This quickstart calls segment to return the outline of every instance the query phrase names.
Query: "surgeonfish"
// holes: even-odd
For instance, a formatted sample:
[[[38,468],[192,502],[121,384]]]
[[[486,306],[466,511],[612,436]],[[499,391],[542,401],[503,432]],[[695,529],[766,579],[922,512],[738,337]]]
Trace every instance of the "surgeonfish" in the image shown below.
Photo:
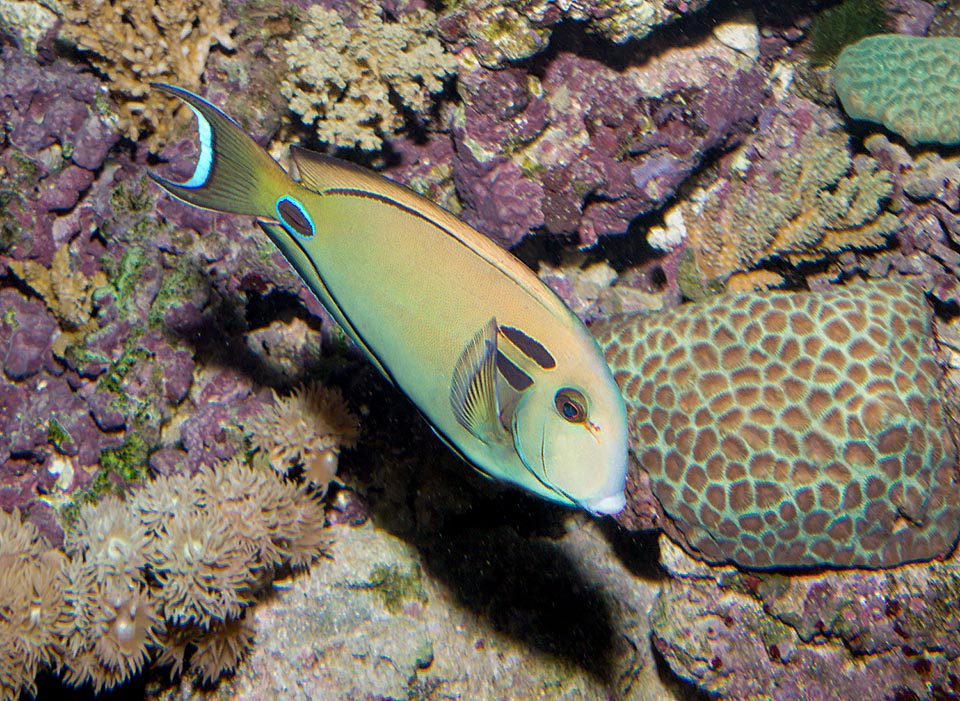
[[[152,179],[172,196],[199,208],[254,217],[315,295],[382,374],[412,399],[438,437],[484,476],[510,482],[548,499],[605,515],[622,510],[628,461],[628,430],[623,398],[597,344],[583,324],[535,274],[513,256],[445,210],[408,189],[361,167],[293,146],[296,181],[229,117],[202,98],[174,85],[153,86],[179,97],[193,110],[198,122],[199,155],[194,173],[186,182],[177,183],[151,173]]]

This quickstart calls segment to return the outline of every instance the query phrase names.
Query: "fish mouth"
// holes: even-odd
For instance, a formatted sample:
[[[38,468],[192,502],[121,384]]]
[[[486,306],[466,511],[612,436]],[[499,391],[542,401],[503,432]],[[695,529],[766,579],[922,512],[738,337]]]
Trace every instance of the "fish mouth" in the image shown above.
[[[626,504],[625,494],[622,491],[617,493],[580,501],[580,505],[587,510],[596,515],[615,515],[621,512],[624,508]]]

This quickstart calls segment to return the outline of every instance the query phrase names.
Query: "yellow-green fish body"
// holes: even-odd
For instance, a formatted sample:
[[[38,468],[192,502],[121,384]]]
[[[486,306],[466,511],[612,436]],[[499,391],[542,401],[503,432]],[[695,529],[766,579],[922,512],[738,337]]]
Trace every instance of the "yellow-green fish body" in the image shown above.
[[[182,98],[198,117],[200,153],[195,174],[183,185],[153,176],[164,189],[189,204],[219,211],[254,215],[318,298],[388,379],[404,391],[447,444],[485,475],[513,483],[557,502],[579,505],[598,513],[615,513],[623,507],[627,456],[626,413],[621,395],[597,345],[584,326],[530,270],[505,251],[443,209],[407,189],[359,167],[294,147],[292,151],[301,182],[295,181],[228,117],[199,97],[176,87],[158,86]]]

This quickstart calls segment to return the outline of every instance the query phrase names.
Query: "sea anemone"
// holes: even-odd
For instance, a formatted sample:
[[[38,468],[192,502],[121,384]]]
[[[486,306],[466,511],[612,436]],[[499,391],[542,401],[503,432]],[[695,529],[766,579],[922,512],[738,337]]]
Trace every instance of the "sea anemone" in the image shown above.
[[[198,481],[189,475],[176,474],[171,476],[159,477],[148,483],[146,487],[135,492],[133,496],[132,507],[151,536],[163,535],[165,524],[177,516],[197,511],[200,507],[202,495]]]
[[[82,554],[86,562],[97,565],[100,578],[115,573],[139,574],[139,569],[145,565],[145,553],[149,537],[139,514],[126,502],[115,495],[109,495],[95,505],[84,505],[74,526],[66,535],[65,550],[75,558]]]
[[[253,602],[252,591],[258,581],[257,570],[263,566],[258,558],[250,558],[241,546],[239,535],[218,512],[216,506],[211,505],[210,511],[181,513],[164,524],[165,534],[153,540],[148,551],[148,561],[159,586],[157,593],[167,620],[179,625],[193,623],[207,627],[213,620],[238,616],[244,607]]]
[[[22,689],[32,695],[36,695],[36,687],[34,681],[37,670],[37,663],[29,664],[15,650],[0,647],[0,698],[4,701],[14,701],[20,698]]]
[[[286,483],[270,470],[254,470],[237,459],[220,464],[217,468],[201,468],[196,477],[200,492],[206,502],[217,504],[225,527],[233,530],[240,547],[247,557],[258,561],[271,568],[282,563],[289,555],[284,547],[282,538],[277,535],[278,524],[286,521],[284,514],[293,509],[295,488],[292,484]]]
[[[266,455],[276,470],[283,471],[301,464],[307,480],[325,490],[336,473],[340,448],[353,446],[359,434],[359,421],[349,409],[339,389],[326,387],[317,382],[311,383],[282,398],[274,392],[274,403],[244,423],[244,429],[252,434],[252,443]]]
[[[49,664],[53,661],[59,638],[56,627],[64,608],[63,590],[65,582],[63,570],[66,559],[60,551],[50,549],[33,524],[20,522],[20,512],[16,510],[11,514],[0,511],[0,699],[17,699],[23,689],[35,694],[34,678],[41,664]]]
[[[75,686],[91,683],[96,693],[121,683],[140,672],[149,657],[151,650],[159,645],[157,633],[162,622],[155,602],[136,574],[114,572],[105,575],[104,570],[111,572],[112,568],[77,557],[66,568],[68,584],[65,593],[68,615],[61,618],[59,625],[63,649],[60,672],[66,682]]]
[[[196,642],[196,650],[190,661],[190,669],[196,671],[202,684],[212,684],[225,672],[233,672],[253,645],[256,631],[243,619],[232,619],[216,623],[205,637]]]
[[[157,632],[161,619],[147,589],[143,589],[131,580],[126,581],[117,578],[109,580],[102,592],[100,615],[95,632],[94,652],[108,668],[125,668],[132,674],[137,673],[147,659],[149,648],[157,646]]]
[[[324,533],[325,511],[316,498],[290,481],[285,481],[272,472],[256,470],[235,459],[213,468],[202,469],[197,476],[207,503],[216,503],[223,518],[236,531],[244,550],[258,558],[267,568],[276,568],[288,563],[296,567],[306,565],[329,548],[330,540]]]

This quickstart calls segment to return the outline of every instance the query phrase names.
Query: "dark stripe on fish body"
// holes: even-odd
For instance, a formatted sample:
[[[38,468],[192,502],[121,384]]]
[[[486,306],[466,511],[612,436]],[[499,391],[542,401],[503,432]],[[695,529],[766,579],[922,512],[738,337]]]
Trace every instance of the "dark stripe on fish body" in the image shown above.
[[[339,301],[327,285],[314,261],[304,248],[300,240],[289,235],[286,240],[293,242],[301,252],[312,269],[327,295],[342,316],[360,344],[370,355],[383,370],[390,382],[397,387],[401,387],[394,377],[388,365],[374,351],[372,347],[363,335],[359,332]],[[283,247],[278,245],[284,256],[306,283],[307,277],[300,273],[294,259],[284,253]],[[445,442],[447,437],[443,436]],[[459,451],[455,451],[462,456]]]
[[[505,356],[502,352],[498,350],[496,359],[498,371],[515,391],[521,392],[529,388],[535,382],[528,375]]]
[[[500,330],[514,346],[543,369],[552,369],[556,367],[556,361],[543,345],[520,330],[516,328],[507,326],[501,326]]]

